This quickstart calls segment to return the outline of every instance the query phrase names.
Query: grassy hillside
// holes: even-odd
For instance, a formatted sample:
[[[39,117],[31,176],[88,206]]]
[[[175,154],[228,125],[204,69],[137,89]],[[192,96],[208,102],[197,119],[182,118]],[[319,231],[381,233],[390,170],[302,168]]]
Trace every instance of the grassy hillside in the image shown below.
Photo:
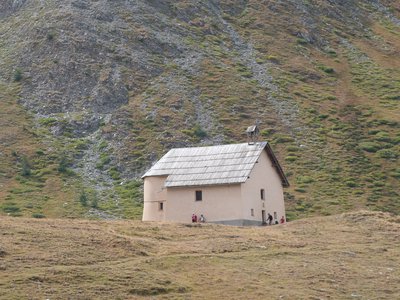
[[[0,249],[0,299],[147,299],[253,299],[257,298],[292,299],[398,299],[400,295],[399,287],[400,269],[400,250],[398,246],[400,227],[400,219],[388,214],[363,211],[327,217],[312,218],[269,227],[240,228],[236,227],[206,224],[196,225],[143,223],[134,221],[39,220],[19,218],[0,217],[1,240]]]
[[[400,213],[400,123],[399,119],[400,81],[400,6],[396,0],[340,1],[310,0],[269,1],[265,2],[236,0],[208,1],[78,1],[5,0],[0,5],[0,105],[4,112],[0,129],[1,170],[0,214],[29,216],[77,216],[111,218],[139,218],[141,211],[142,188],[140,177],[147,168],[172,147],[244,142],[244,129],[259,119],[263,139],[271,143],[292,185],[285,194],[289,218],[332,214],[359,208]],[[30,162],[31,174],[21,174],[24,160]],[[18,142],[9,139],[12,131]]]

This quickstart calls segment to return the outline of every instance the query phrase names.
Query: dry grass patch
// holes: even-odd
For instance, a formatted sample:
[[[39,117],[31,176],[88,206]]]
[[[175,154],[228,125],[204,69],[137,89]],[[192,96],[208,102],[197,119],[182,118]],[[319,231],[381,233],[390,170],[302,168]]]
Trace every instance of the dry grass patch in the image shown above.
[[[201,297],[208,299],[251,299],[267,297],[285,299],[351,299],[355,297],[373,299],[394,299],[399,297],[400,253],[398,246],[400,235],[400,219],[385,213],[362,211],[361,212],[297,221],[282,226],[245,228],[207,224],[199,226],[163,223],[145,223],[134,221],[113,221],[106,222],[74,220],[39,220],[4,217],[0,219],[1,245],[0,250],[0,285],[2,292],[0,299],[63,299],[67,298],[82,299],[195,299]]]

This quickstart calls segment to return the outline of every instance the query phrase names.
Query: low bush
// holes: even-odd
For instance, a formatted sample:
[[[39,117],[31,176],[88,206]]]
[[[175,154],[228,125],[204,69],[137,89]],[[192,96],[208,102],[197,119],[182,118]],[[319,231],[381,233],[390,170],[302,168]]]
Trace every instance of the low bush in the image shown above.
[[[307,45],[308,43],[308,41],[306,39],[302,38],[298,38],[296,41],[297,44],[303,45]]]
[[[302,176],[298,176],[296,179],[297,183],[302,183],[306,184],[314,182],[314,179],[312,177],[308,176],[304,176],[306,175]]]
[[[85,191],[81,191],[80,195],[79,196],[79,202],[80,202],[82,206],[86,207],[88,204],[88,197]]]
[[[7,204],[3,205],[2,210],[6,213],[16,213],[20,211],[20,209],[16,204],[10,203],[12,204]]]
[[[27,157],[26,156],[22,156],[21,163],[22,168],[21,173],[24,176],[30,176],[31,174],[31,166],[29,161]]]
[[[96,168],[99,169],[103,169],[103,167],[111,162],[111,159],[107,153],[101,153],[100,156],[100,161],[96,164]]]
[[[109,170],[109,174],[112,179],[115,180],[120,180],[120,174],[117,168],[115,167],[111,167]]]
[[[372,142],[363,142],[359,144],[360,149],[361,149],[368,152],[377,152],[381,147],[378,143]]]
[[[301,149],[295,146],[289,146],[286,148],[288,152],[297,152]]]
[[[52,41],[54,39],[55,35],[55,33],[51,31],[52,32],[48,32],[47,35],[47,39],[48,41]]]
[[[275,63],[279,63],[279,61],[278,57],[277,57],[273,55],[269,55],[268,57],[267,55],[267,59],[272,62]]]
[[[286,135],[278,135],[275,137],[275,141],[278,143],[285,143],[292,142],[295,140],[291,137]]]
[[[357,183],[355,181],[351,180],[347,180],[345,183],[347,187],[356,187],[357,185]]]
[[[331,67],[326,66],[324,65],[320,65],[319,68],[320,69],[326,73],[329,74],[333,74],[335,72],[333,68]]]
[[[399,168],[397,169],[396,169],[391,172],[390,171],[390,176],[394,177],[395,178],[400,179],[400,168]]]
[[[195,125],[193,129],[193,132],[195,136],[201,139],[206,137],[207,135],[207,133],[199,126],[201,125]]]
[[[38,121],[40,125],[47,126],[53,126],[57,121],[57,119],[53,118],[40,118],[42,119],[38,119],[40,120]]]
[[[382,142],[386,142],[390,143],[392,140],[388,133],[383,131],[381,131],[377,133],[376,132],[375,139],[378,141]]]
[[[286,161],[291,162],[296,161],[298,158],[295,156],[287,156],[285,159]]]
[[[59,162],[59,165],[57,169],[60,173],[66,173],[68,165],[68,162],[66,157],[64,156],[62,156]]]
[[[39,149],[35,151],[36,154],[41,156],[45,154],[45,152],[41,149]]]
[[[261,130],[260,134],[264,137],[267,137],[272,135],[275,131],[275,130],[271,128],[269,128]]]
[[[21,81],[23,78],[22,71],[20,69],[16,69],[14,75],[14,81],[17,82]]]
[[[96,195],[92,198],[90,205],[92,208],[98,208],[98,199]]]
[[[108,143],[107,142],[103,140],[99,145],[98,147],[100,151],[101,150],[105,149],[108,145]]]
[[[378,157],[388,159],[396,159],[398,157],[398,153],[390,149],[380,149],[382,150],[378,150],[376,153]]]
[[[40,213],[33,213],[32,216],[34,218],[40,218],[38,219],[42,218],[45,218],[45,215]]]

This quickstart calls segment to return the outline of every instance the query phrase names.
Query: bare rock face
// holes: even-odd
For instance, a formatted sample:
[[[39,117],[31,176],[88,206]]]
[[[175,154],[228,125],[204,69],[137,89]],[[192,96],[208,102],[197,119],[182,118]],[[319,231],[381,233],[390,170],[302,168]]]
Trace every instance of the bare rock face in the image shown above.
[[[16,12],[24,6],[27,1],[28,0],[5,0],[0,2],[0,18],[8,17],[9,16]]]
[[[121,30],[128,30],[128,26],[124,29],[124,25],[118,20],[114,22],[112,16],[117,13],[110,7],[104,6],[100,8],[93,7],[85,1],[60,2],[60,4],[48,12],[46,25],[39,19],[29,33],[30,37],[27,41],[27,48],[33,50],[21,54],[22,60],[19,64],[19,68],[26,70],[26,77],[30,78],[24,85],[21,101],[25,106],[42,115],[87,110],[97,113],[109,113],[128,102],[128,89],[133,89],[144,82],[127,83],[130,74],[141,74],[144,78],[159,73],[155,69],[147,66],[145,55],[139,60],[138,50],[135,44],[125,41]]]

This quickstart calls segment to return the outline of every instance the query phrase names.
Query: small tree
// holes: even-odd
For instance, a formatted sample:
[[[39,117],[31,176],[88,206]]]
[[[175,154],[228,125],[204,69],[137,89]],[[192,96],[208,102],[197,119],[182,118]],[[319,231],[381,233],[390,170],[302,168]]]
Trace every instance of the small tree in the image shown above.
[[[20,69],[16,69],[14,75],[14,81],[18,82],[22,80],[23,77],[22,72]]]
[[[62,156],[61,160],[59,162],[58,171],[62,173],[65,173],[67,171],[68,163],[68,162],[65,156]]]
[[[207,135],[207,133],[203,130],[199,124],[196,124],[193,129],[193,134],[197,137],[201,139],[206,137]]]
[[[82,190],[79,197],[79,200],[82,205],[82,206],[86,207],[88,203],[88,198],[86,192],[83,190]]]
[[[51,31],[52,32],[48,32],[47,35],[47,39],[48,41],[52,41],[54,39],[55,35],[55,33]]]
[[[25,156],[23,156],[21,161],[22,169],[21,174],[24,176],[30,176],[31,174],[31,166],[29,161],[27,157]]]
[[[96,195],[94,195],[91,201],[91,207],[94,208],[98,208],[98,200]]]

